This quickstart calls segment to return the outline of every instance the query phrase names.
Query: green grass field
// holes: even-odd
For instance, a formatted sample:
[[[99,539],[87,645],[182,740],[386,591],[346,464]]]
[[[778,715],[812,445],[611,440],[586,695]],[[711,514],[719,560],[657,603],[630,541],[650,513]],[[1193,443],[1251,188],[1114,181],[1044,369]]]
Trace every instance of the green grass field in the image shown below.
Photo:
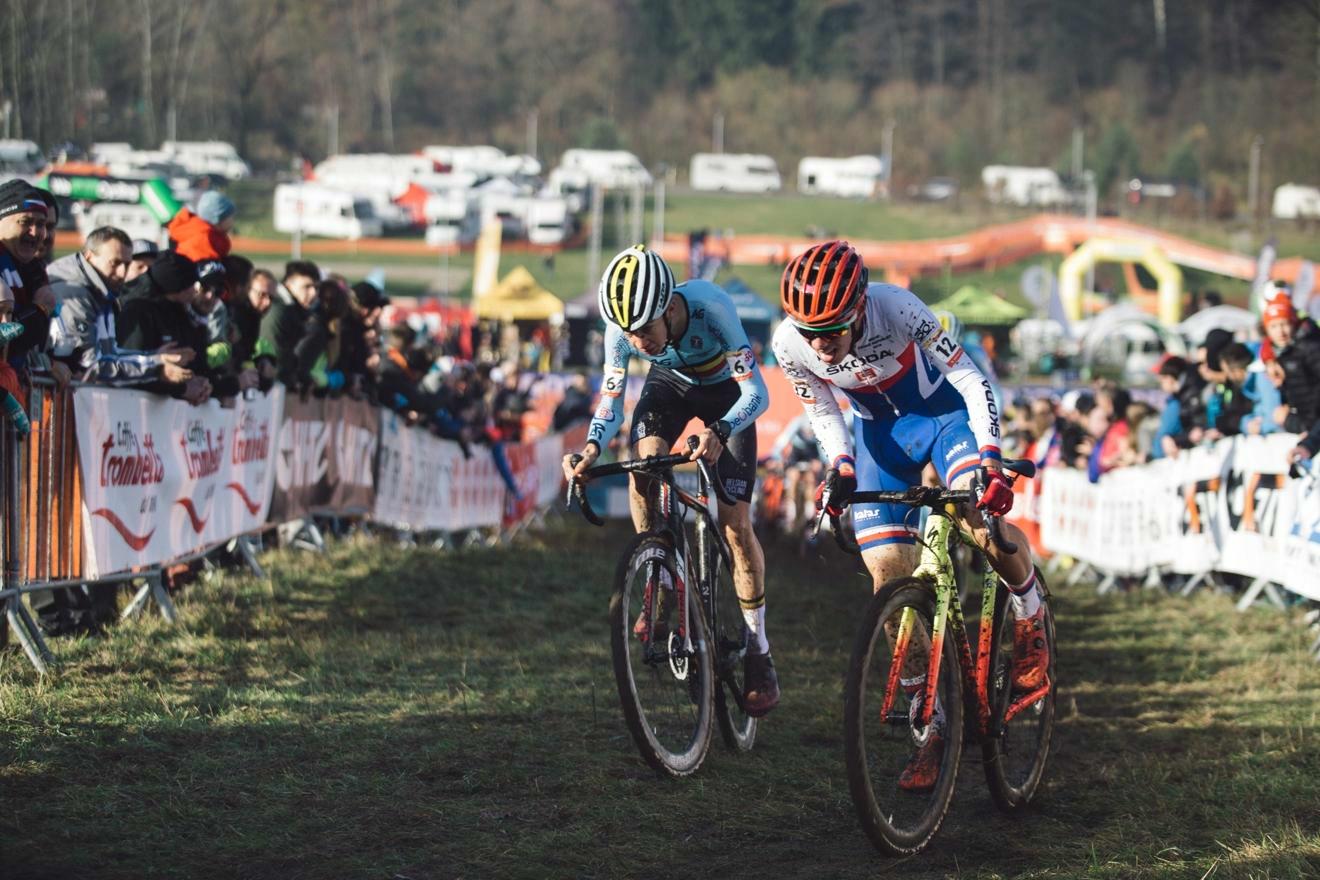
[[[268,555],[269,582],[229,573],[180,593],[181,624],[171,628],[155,618],[122,624],[104,638],[59,643],[60,669],[41,681],[14,649],[0,658],[0,844],[5,878],[466,878],[637,877],[1300,878],[1320,876],[1320,751],[1315,744],[1320,667],[1305,655],[1308,632],[1288,615],[1262,610],[1238,615],[1227,597],[1205,593],[1188,600],[1147,593],[1101,598],[1082,586],[1056,595],[1061,667],[1060,714],[1047,779],[1037,803],[1016,823],[996,813],[983,783],[978,749],[967,751],[954,810],[930,853],[897,862],[877,856],[856,825],[847,791],[842,752],[842,679],[867,582],[834,551],[807,562],[770,548],[769,625],[786,695],[748,755],[731,755],[719,743],[695,778],[660,781],[638,760],[618,710],[605,622],[610,576],[626,532],[618,525],[599,531],[562,520],[508,548],[444,554],[360,538],[333,544],[324,556]]]

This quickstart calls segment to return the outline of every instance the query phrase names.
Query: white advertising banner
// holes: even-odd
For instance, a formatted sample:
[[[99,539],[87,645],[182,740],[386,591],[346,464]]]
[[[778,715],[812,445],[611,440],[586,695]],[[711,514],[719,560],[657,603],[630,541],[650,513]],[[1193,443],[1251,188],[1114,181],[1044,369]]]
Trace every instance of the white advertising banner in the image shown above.
[[[259,528],[267,522],[273,486],[273,452],[283,410],[283,389],[279,386],[253,400],[239,400],[231,410],[212,400],[200,406],[131,389],[80,387],[75,390],[74,401],[83,484],[83,524],[87,547],[86,576],[91,579],[137,567],[156,565]]]
[[[1083,472],[1061,468],[1048,470],[1041,494],[1041,542],[1047,550],[1081,559],[1106,572],[1137,576],[1158,565],[1183,574],[1220,571],[1274,581],[1301,595],[1320,600],[1320,488],[1314,478],[1292,479],[1287,474],[1287,453],[1297,442],[1295,434],[1237,438],[1187,452],[1174,461],[1163,461],[1114,471],[1092,485]]]
[[[380,455],[373,520],[397,528],[418,531],[449,531],[499,525],[504,507],[505,487],[495,467],[490,448],[473,445],[470,458],[465,458],[457,442],[439,439],[425,430],[407,426],[393,411],[381,410]]]

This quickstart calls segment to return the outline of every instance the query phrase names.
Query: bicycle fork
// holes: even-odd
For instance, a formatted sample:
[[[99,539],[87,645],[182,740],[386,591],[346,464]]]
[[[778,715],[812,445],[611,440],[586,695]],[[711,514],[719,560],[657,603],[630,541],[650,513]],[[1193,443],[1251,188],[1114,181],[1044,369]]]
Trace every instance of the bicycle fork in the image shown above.
[[[936,548],[946,546],[952,526],[947,516],[937,510],[927,519],[920,563],[913,575],[931,583],[935,590],[936,606],[929,639],[929,655],[925,675],[923,698],[916,724],[922,730],[927,730],[933,717],[942,661],[942,648],[950,616],[961,626],[961,612],[953,595],[953,573],[947,553],[941,553]],[[893,704],[901,684],[901,675],[908,662],[908,655],[917,622],[916,611],[908,606],[903,611],[893,642],[893,651],[885,695],[881,709],[881,718],[887,721],[898,719],[891,717]],[[957,639],[961,653],[967,655],[969,650],[965,639]],[[970,657],[965,655],[966,664],[970,667]]]

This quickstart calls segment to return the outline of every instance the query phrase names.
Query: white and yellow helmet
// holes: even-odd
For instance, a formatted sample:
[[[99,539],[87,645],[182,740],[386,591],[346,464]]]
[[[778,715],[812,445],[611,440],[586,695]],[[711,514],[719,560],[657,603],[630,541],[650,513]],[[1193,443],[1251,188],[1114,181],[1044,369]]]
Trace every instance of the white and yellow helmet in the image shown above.
[[[676,283],[672,270],[659,254],[639,244],[622,251],[612,259],[602,276],[599,288],[599,307],[603,319],[617,325],[626,332],[634,331],[658,317],[665,309]]]

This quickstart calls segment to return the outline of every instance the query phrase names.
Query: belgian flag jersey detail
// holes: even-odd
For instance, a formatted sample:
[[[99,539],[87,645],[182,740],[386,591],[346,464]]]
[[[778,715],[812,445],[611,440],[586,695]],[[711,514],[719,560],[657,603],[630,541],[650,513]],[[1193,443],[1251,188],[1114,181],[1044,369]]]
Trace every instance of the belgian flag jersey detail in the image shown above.
[[[682,297],[688,309],[688,325],[681,339],[674,340],[658,355],[650,356],[632,346],[621,329],[611,321],[606,323],[604,372],[601,400],[589,429],[589,438],[604,446],[617,432],[622,421],[623,396],[628,366],[632,358],[638,357],[671,372],[680,380],[693,386],[706,386],[731,381],[738,383],[739,396],[724,418],[732,427],[731,434],[743,430],[768,408],[768,391],[733,303],[723,290],[711,282],[697,279],[678,284],[673,295]]]

